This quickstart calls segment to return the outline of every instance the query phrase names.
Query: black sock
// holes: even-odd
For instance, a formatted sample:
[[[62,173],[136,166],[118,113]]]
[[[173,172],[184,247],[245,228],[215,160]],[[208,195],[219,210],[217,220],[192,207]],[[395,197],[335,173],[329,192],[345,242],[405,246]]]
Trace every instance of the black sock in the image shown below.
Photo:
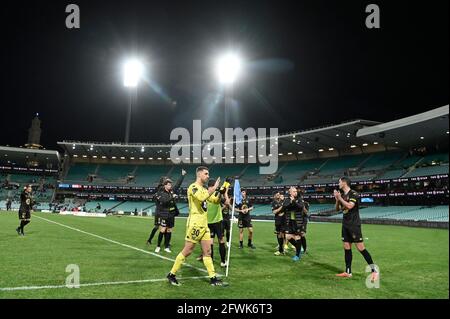
[[[158,236],[157,248],[158,247],[162,246],[161,245],[162,240],[164,235],[164,233],[160,232]]]
[[[243,247],[243,241],[240,241],[240,247]]]
[[[226,252],[225,243],[219,243],[219,251],[221,259],[221,262],[224,263],[225,263]]]
[[[248,239],[248,246],[252,246],[252,240],[250,239]]]
[[[295,246],[296,250],[296,256],[300,256],[301,249],[301,245],[300,240],[296,240],[292,238],[288,240],[290,241],[289,242],[294,246]]]
[[[228,243],[230,240],[230,233],[227,229],[226,234],[226,239]]]
[[[170,244],[171,234],[171,232],[168,232],[164,233],[164,244],[165,248],[169,248]]]
[[[307,246],[307,244],[306,237],[301,237],[301,244],[303,248],[303,251],[306,252]]]
[[[278,249],[280,253],[283,253],[284,251],[284,242],[283,238],[277,238],[278,240],[278,247],[279,245]]]
[[[374,264],[371,256],[369,252],[365,249],[364,250],[359,252],[362,254],[368,265],[370,265],[370,266],[372,270],[373,273],[375,270]]]
[[[346,271],[348,274],[351,274],[352,256],[352,250],[350,249],[344,249],[345,253],[345,257]]]
[[[299,258],[300,257],[302,245],[301,239],[297,239],[299,240],[296,240],[296,254]]]
[[[152,243],[151,242],[153,239],[156,233],[159,228],[159,226],[157,226],[153,228],[149,237],[148,242]]]
[[[211,251],[210,256],[212,260],[213,258],[213,244],[211,244]]]
[[[28,223],[29,225],[30,221],[24,221],[24,223],[22,227],[22,234],[24,234],[24,228]]]
[[[169,232],[168,235],[168,246],[170,247],[171,240],[172,234],[172,232]]]
[[[23,232],[24,227],[26,224],[24,220],[23,220],[22,219],[19,226],[20,232],[24,233]]]

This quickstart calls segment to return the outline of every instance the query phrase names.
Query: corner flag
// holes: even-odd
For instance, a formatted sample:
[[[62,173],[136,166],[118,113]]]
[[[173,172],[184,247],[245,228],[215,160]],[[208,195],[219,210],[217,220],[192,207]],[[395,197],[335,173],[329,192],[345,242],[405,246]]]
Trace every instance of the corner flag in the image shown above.
[[[230,240],[228,243],[228,253],[226,265],[226,275],[224,276],[228,277],[230,259],[231,247],[231,243],[233,227],[234,222],[235,218],[234,214],[236,205],[240,205],[242,202],[242,195],[239,180],[235,179],[233,193],[233,197],[234,197],[231,216],[230,235]]]
[[[242,203],[242,195],[239,180],[236,179],[234,185],[234,203],[238,205]]]

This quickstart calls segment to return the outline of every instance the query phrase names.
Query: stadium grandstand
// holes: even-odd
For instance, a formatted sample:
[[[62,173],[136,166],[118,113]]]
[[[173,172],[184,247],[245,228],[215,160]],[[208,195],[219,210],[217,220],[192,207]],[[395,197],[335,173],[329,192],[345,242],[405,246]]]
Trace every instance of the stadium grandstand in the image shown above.
[[[58,152],[54,150],[49,150],[18,147],[0,147],[0,205],[0,209],[6,208],[6,202],[9,198],[12,202],[12,209],[19,209],[19,197],[21,191],[25,185],[31,185],[34,191],[36,203],[35,209],[39,210],[48,209],[50,203],[54,201],[58,177],[60,170],[60,157]]]
[[[209,165],[211,176],[231,177],[239,179],[257,204],[253,213],[260,218],[272,218],[270,206],[272,192],[295,185],[302,189],[304,198],[311,203],[312,220],[331,221],[340,219],[335,213],[332,192],[341,176],[350,176],[356,190],[361,194],[362,201],[361,218],[366,221],[384,223],[391,221],[428,222],[439,227],[448,227],[448,177],[449,167],[448,144],[448,105],[425,113],[387,123],[359,120],[280,135],[278,139],[279,164],[277,172],[271,175],[260,175],[258,164],[250,163]],[[63,152],[26,148],[1,147],[0,169],[2,180],[0,208],[4,208],[9,197],[13,202],[13,208],[17,209],[19,190],[26,184],[31,184],[36,191],[37,205],[34,209],[55,211],[76,209],[88,212],[151,214],[154,208],[152,197],[161,176],[178,177],[181,168],[186,169],[192,178],[196,164],[173,165],[169,156],[171,144],[129,144],[64,141],[57,143]],[[182,194],[179,199],[181,212],[187,214],[186,198]],[[191,179],[187,177],[182,186],[186,188]]]

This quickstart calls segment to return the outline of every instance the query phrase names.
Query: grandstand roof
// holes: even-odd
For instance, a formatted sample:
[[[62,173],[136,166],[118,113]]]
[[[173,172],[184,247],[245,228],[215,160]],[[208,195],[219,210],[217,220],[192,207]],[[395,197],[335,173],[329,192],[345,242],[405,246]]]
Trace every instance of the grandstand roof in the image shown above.
[[[371,142],[375,141],[383,141],[383,144],[390,146],[395,146],[403,148],[415,147],[433,145],[447,145],[449,133],[449,104],[423,113],[389,122],[360,129],[357,133],[357,138],[363,138]]]
[[[357,131],[362,128],[379,124],[379,122],[368,121],[358,119],[335,125],[330,125],[312,129],[287,133],[279,135],[278,140],[278,151],[282,153],[292,152],[304,154],[313,153],[318,153],[320,149],[326,149],[333,148],[337,150],[347,148],[354,144],[362,144],[366,139],[356,137]],[[122,157],[128,159],[132,157],[146,159],[167,158],[173,144],[157,144],[135,143],[126,144],[119,143],[86,142],[72,141],[57,142],[65,151],[69,156],[84,157],[82,156],[101,158],[110,158],[114,156],[118,159]]]
[[[321,152],[328,153],[332,156],[365,152],[365,148],[369,149],[375,147],[381,150],[392,147],[408,149],[412,146],[435,145],[440,141],[448,142],[448,117],[449,109],[448,105],[425,113],[390,122],[384,123],[359,119],[349,121],[335,125],[331,125],[299,131],[281,134],[278,138],[278,151],[281,156],[318,156]],[[70,157],[102,159],[151,160],[161,159],[165,160],[169,159],[171,144],[157,144],[135,143],[128,144],[120,143],[88,142],[73,141],[63,141],[58,143]]]
[[[33,149],[17,147],[0,146],[0,165],[4,166],[13,167],[33,167],[47,169],[58,170],[60,162],[60,157],[59,153],[55,150],[51,150]]]

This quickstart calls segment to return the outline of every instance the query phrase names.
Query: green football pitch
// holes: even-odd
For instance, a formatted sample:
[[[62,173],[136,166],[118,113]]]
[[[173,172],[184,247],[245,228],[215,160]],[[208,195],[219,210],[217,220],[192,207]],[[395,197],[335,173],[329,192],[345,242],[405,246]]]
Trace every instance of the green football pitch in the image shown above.
[[[154,253],[155,245],[148,247],[145,243],[154,221],[150,218],[109,216],[105,218],[97,218],[66,216],[44,213],[33,213],[32,222],[25,228],[26,237],[18,236],[15,230],[18,224],[17,213],[0,212],[0,298],[192,298],[281,298],[285,299],[296,298],[449,298],[449,230],[424,229],[395,226],[363,225],[363,231],[367,248],[380,269],[380,288],[367,288],[366,279],[368,275],[363,257],[354,248],[353,253],[353,279],[335,278],[336,273],[343,271],[344,263],[339,224],[313,223],[308,224],[308,253],[297,263],[291,260],[292,254],[278,257],[274,255],[276,243],[272,222],[254,222],[256,250],[238,248],[238,235],[236,225],[233,232],[229,278],[223,279],[231,284],[227,287],[210,287],[202,263],[194,259],[200,252],[199,247],[186,261],[190,266],[184,266],[178,275],[181,287],[170,286],[165,278],[183,244],[186,219],[178,218],[172,240],[172,253]],[[78,265],[80,276],[80,288],[66,288],[66,279],[72,272],[66,272],[67,265]],[[217,245],[214,264],[218,273],[223,275],[226,271],[220,267]]]

